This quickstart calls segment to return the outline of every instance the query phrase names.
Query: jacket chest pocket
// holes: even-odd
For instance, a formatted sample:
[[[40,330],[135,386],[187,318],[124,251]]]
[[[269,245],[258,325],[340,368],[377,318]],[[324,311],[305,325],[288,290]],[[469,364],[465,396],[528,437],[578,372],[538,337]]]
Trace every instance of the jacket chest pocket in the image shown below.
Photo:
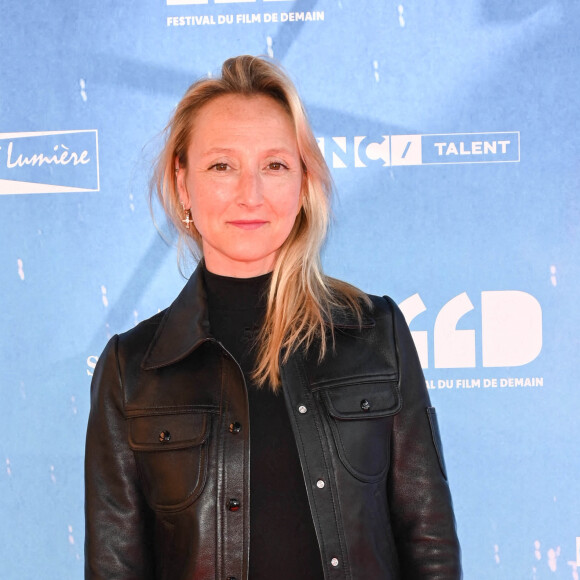
[[[383,478],[388,470],[390,461],[390,445],[393,417],[402,407],[397,381],[377,381],[337,386],[321,389],[320,398],[327,411],[330,428],[341,462],[352,475],[363,482],[376,482]]]
[[[152,508],[161,511],[177,511],[185,508],[195,501],[202,491],[205,484],[207,473],[207,443],[212,414],[188,412],[184,413],[133,417],[129,419],[129,444],[134,453],[142,479],[145,497]]]

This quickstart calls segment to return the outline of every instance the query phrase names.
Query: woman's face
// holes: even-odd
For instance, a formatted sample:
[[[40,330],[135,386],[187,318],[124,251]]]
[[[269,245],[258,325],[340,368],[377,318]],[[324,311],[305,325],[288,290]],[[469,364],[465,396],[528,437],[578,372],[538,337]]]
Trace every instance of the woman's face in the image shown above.
[[[218,97],[202,107],[193,123],[191,140],[187,152],[187,168],[179,168],[177,175],[178,192],[185,208],[190,208],[195,226],[201,235],[203,253],[208,270],[214,273],[234,277],[250,277],[267,273],[273,269],[278,251],[289,235],[301,206],[301,191],[303,175],[294,127],[289,116],[279,103],[267,96],[251,96],[228,95]]]

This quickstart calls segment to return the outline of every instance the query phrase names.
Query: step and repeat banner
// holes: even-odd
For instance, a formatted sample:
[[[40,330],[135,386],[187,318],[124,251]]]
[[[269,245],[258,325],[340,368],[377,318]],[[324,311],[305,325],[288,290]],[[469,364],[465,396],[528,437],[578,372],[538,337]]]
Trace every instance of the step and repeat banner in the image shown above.
[[[270,55],[282,63],[299,88],[337,188],[333,227],[323,255],[326,272],[376,294],[389,294],[399,303],[410,326],[440,420],[467,580],[577,579],[580,573],[580,439],[578,365],[580,346],[580,136],[580,8],[574,0],[442,0],[435,2],[372,0],[129,0],[125,1],[0,0],[0,280],[2,291],[0,354],[0,503],[1,577],[6,580],[82,578],[83,572],[83,459],[90,381],[98,356],[109,337],[160,311],[175,298],[185,281],[177,269],[175,248],[160,236],[151,219],[147,192],[152,162],[161,144],[160,133],[185,89],[199,76],[217,73],[224,59],[242,53]]]

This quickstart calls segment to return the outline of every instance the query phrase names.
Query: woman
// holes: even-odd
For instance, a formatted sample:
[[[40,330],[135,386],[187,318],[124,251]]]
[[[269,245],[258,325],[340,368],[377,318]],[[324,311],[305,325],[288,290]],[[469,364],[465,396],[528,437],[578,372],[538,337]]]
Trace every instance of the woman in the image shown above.
[[[430,404],[412,340],[400,311],[390,299],[370,296],[347,284],[322,275],[319,254],[328,223],[331,180],[294,86],[277,66],[261,58],[243,56],[225,61],[221,78],[200,80],[187,91],[169,123],[166,145],[157,166],[155,183],[161,202],[184,244],[197,248],[203,258],[180,295],[168,309],[109,342],[95,370],[86,449],[86,577],[108,579],[353,579],[455,579],[460,577],[459,549],[434,409]]]

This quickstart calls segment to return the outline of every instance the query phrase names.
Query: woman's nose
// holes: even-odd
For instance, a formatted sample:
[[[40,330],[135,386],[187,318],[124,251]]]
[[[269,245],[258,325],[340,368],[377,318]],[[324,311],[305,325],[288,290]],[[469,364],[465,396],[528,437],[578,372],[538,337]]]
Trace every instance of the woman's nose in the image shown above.
[[[238,183],[237,200],[239,204],[249,206],[259,206],[263,201],[262,181],[258,172],[253,170],[248,169],[241,172]]]

